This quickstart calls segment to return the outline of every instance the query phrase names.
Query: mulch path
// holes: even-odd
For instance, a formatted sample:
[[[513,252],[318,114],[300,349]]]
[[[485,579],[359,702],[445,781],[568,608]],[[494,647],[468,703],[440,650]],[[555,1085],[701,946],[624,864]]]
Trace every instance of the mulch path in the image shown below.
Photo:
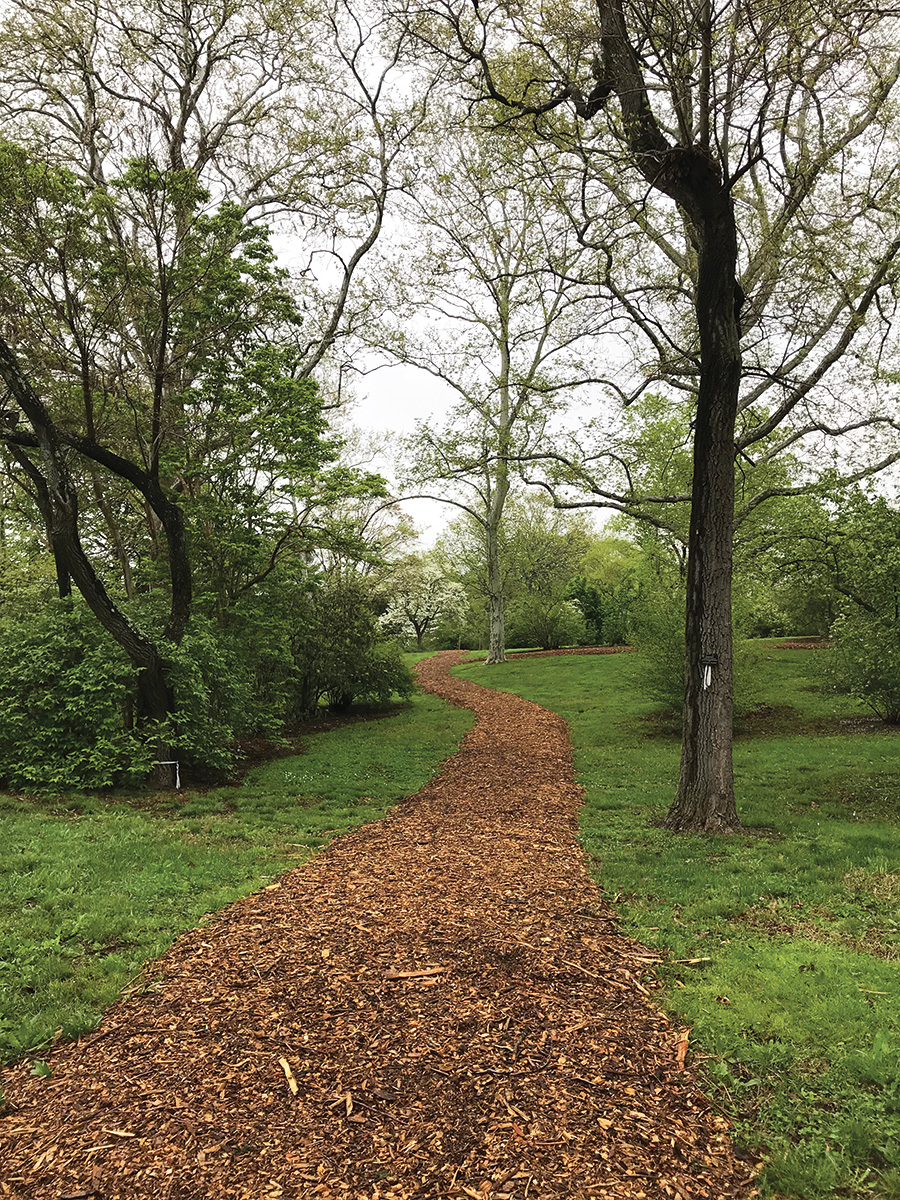
[[[721,1119],[677,1060],[679,1032],[651,1002],[653,953],[616,933],[615,919],[589,878],[575,838],[580,791],[574,782],[566,725],[560,718],[526,701],[449,677],[448,668],[464,656],[449,651],[420,664],[425,687],[477,712],[478,722],[438,777],[382,820],[338,839],[311,862],[223,911],[181,938],[147,970],[143,987],[111,1009],[97,1032],[51,1053],[52,1078],[34,1079],[26,1062],[5,1073],[9,1110],[0,1125],[0,1196],[83,1200],[464,1197],[480,1200],[541,1200],[545,1198],[730,1198],[750,1195],[750,1166],[735,1158]]]

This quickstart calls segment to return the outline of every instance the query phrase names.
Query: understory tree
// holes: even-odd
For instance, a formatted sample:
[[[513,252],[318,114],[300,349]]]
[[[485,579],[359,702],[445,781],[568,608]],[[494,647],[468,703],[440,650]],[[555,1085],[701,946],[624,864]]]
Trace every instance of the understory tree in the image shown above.
[[[417,650],[423,650],[427,636],[442,622],[459,618],[466,604],[464,592],[460,584],[447,577],[443,568],[433,555],[409,555],[386,565],[380,584],[386,610],[381,615],[381,623],[387,631],[407,636],[411,630]]]
[[[510,630],[514,645],[554,649],[588,640],[584,618],[573,596],[574,582],[585,569],[587,555],[592,545],[593,532],[586,518],[556,511],[541,495],[526,494],[513,503],[504,545],[504,558],[506,563]]]
[[[570,585],[570,596],[581,612],[594,643],[600,645],[625,645],[629,640],[633,624],[633,612],[639,593],[640,582],[638,572],[641,561],[641,551],[635,543],[621,536],[605,535],[593,540]]]

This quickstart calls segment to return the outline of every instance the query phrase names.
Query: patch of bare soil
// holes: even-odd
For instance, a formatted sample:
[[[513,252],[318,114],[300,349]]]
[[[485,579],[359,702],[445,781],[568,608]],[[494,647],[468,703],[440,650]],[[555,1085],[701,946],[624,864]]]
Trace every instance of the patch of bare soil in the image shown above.
[[[600,901],[575,840],[579,795],[564,721],[531,703],[449,677],[448,668],[464,656],[449,651],[420,664],[425,688],[476,710],[478,722],[438,778],[383,819],[339,839],[312,861],[182,937],[147,971],[144,986],[110,1010],[97,1033],[53,1052],[51,1079],[35,1079],[25,1062],[5,1074],[9,1110],[0,1125],[0,1196],[118,1200],[467,1197],[477,1200],[572,1198],[730,1198],[750,1195],[750,1168],[734,1156],[726,1129],[683,1065],[686,1039],[651,1002],[653,953],[615,933],[615,915]]]

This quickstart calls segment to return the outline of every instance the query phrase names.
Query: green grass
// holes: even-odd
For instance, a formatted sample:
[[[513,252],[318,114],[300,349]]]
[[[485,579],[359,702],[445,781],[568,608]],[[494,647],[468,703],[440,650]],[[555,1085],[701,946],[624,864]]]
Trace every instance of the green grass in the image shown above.
[[[305,859],[334,835],[383,815],[393,803],[423,786],[471,725],[471,715],[431,697],[419,696],[396,715],[311,735],[303,755],[272,761],[252,771],[239,787],[186,793],[183,802],[171,796],[88,796],[31,798],[0,795],[0,1060],[36,1051],[57,1036],[71,1037],[94,1027],[101,1014],[148,960],[163,952],[179,932]]]
[[[763,1194],[809,1200],[833,1196],[900,1198],[900,734],[872,724],[854,702],[821,690],[820,651],[781,651],[763,643],[756,669],[767,709],[747,720],[735,746],[736,788],[747,833],[729,838],[675,836],[657,825],[673,797],[679,754],[678,738],[641,695],[639,655],[523,659],[492,668],[466,664],[455,673],[527,697],[561,714],[569,723],[586,800],[581,817],[582,839],[599,883],[618,903],[624,931],[669,955],[661,971],[668,1008],[692,1027],[691,1047],[721,1105],[736,1121],[739,1141],[766,1160]],[[680,959],[709,959],[694,966],[674,962]]]

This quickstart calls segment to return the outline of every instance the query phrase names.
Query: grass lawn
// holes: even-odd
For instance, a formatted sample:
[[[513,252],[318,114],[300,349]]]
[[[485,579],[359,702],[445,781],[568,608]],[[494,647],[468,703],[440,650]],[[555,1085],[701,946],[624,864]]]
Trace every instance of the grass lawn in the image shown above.
[[[240,786],[174,795],[0,796],[0,1061],[39,1050],[57,1035],[69,1038],[94,1027],[103,1011],[148,961],[163,952],[179,932],[304,860],[336,834],[380,816],[399,799],[422,788],[473,722],[470,714],[429,696],[418,696],[396,715],[313,734],[302,755],[273,761],[252,771]]]
[[[874,724],[853,701],[819,691],[818,650],[782,650],[764,642],[756,668],[767,708],[747,719],[734,747],[738,805],[748,833],[728,838],[672,836],[657,825],[673,797],[679,758],[678,733],[642,697],[639,655],[523,659],[487,669],[479,663],[455,669],[461,676],[527,697],[563,715],[570,727],[586,801],[581,818],[582,839],[600,885],[619,906],[624,931],[677,960],[702,959],[694,966],[672,962],[661,969],[668,1008],[692,1028],[691,1047],[722,1107],[737,1122],[738,1142],[767,1159],[763,1194],[805,1200],[833,1197],[900,1198],[900,733]]]

